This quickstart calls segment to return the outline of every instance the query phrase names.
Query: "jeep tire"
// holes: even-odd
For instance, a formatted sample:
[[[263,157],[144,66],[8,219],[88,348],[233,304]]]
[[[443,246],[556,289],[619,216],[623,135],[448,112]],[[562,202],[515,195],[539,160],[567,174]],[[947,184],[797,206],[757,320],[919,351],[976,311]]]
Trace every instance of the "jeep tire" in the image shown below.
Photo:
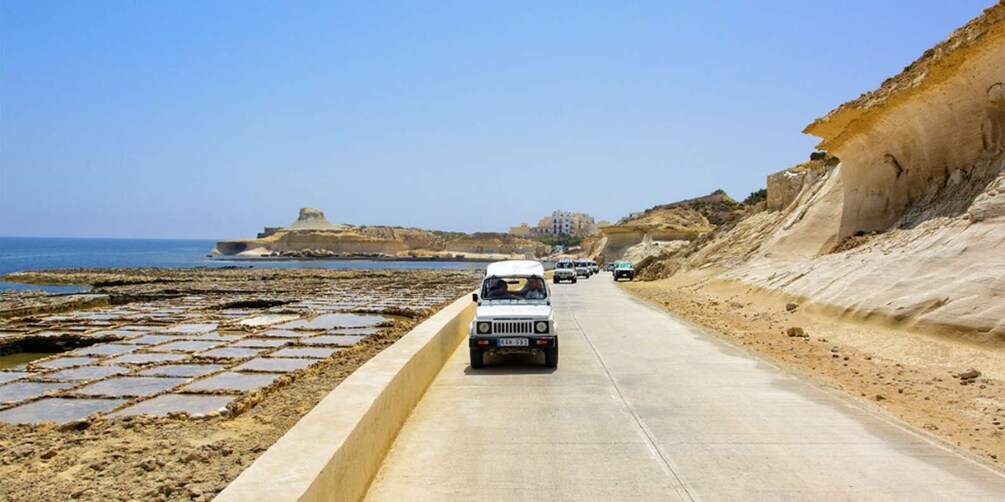
[[[544,349],[545,359],[545,366],[551,368],[557,368],[558,364],[559,352],[557,345],[556,347]]]
[[[475,369],[484,368],[484,351],[480,349],[474,348],[469,348],[470,356],[470,364],[471,368]]]

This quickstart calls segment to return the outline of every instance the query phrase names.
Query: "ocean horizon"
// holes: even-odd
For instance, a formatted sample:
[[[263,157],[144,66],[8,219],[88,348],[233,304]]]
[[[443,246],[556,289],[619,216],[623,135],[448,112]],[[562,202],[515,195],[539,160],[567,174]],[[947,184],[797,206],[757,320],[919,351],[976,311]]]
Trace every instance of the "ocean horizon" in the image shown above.
[[[173,268],[216,267],[232,266],[266,268],[376,269],[416,269],[483,268],[484,263],[453,261],[306,260],[249,261],[212,259],[206,256],[216,244],[216,240],[192,239],[99,238],[61,237],[14,237],[0,236],[0,276],[20,271],[77,268],[133,268],[150,267]],[[0,280],[0,290],[15,289],[43,289],[50,292],[72,292],[81,290],[75,287],[29,285],[7,282]]]

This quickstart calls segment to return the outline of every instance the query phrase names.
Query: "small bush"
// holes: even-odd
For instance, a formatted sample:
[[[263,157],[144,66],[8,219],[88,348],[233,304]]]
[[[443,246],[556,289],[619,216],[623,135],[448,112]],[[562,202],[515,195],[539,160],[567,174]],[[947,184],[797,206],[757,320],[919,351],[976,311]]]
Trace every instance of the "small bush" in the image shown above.
[[[766,201],[767,197],[767,193],[766,189],[762,188],[762,189],[752,192],[747,198],[743,200],[743,204],[751,206],[756,204],[762,201]]]
[[[568,248],[578,246],[582,243],[583,239],[582,237],[566,235],[541,235],[534,237],[539,241],[550,246],[562,245]]]

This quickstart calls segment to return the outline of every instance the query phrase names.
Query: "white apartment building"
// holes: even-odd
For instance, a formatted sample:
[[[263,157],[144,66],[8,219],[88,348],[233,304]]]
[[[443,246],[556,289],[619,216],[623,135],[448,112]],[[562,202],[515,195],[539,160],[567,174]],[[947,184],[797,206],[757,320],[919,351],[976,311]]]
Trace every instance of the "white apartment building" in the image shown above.
[[[517,227],[510,227],[510,233],[517,236],[526,237],[534,235],[552,235],[587,236],[596,232],[598,227],[593,218],[589,214],[563,211],[554,211],[552,215],[542,218],[536,226],[532,227],[525,223]]]
[[[543,219],[538,226],[548,229],[546,233],[553,235],[566,235],[585,236],[594,232],[596,228],[594,218],[587,214],[581,213],[562,211],[554,211],[551,216]]]

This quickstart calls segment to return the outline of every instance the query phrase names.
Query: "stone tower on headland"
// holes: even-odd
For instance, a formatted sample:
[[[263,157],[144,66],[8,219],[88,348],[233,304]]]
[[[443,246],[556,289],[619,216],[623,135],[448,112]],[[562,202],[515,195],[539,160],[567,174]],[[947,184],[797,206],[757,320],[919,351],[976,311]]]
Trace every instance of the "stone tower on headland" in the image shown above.
[[[298,219],[285,228],[288,230],[340,230],[341,228],[334,225],[329,222],[321,210],[314,208],[300,208]]]

